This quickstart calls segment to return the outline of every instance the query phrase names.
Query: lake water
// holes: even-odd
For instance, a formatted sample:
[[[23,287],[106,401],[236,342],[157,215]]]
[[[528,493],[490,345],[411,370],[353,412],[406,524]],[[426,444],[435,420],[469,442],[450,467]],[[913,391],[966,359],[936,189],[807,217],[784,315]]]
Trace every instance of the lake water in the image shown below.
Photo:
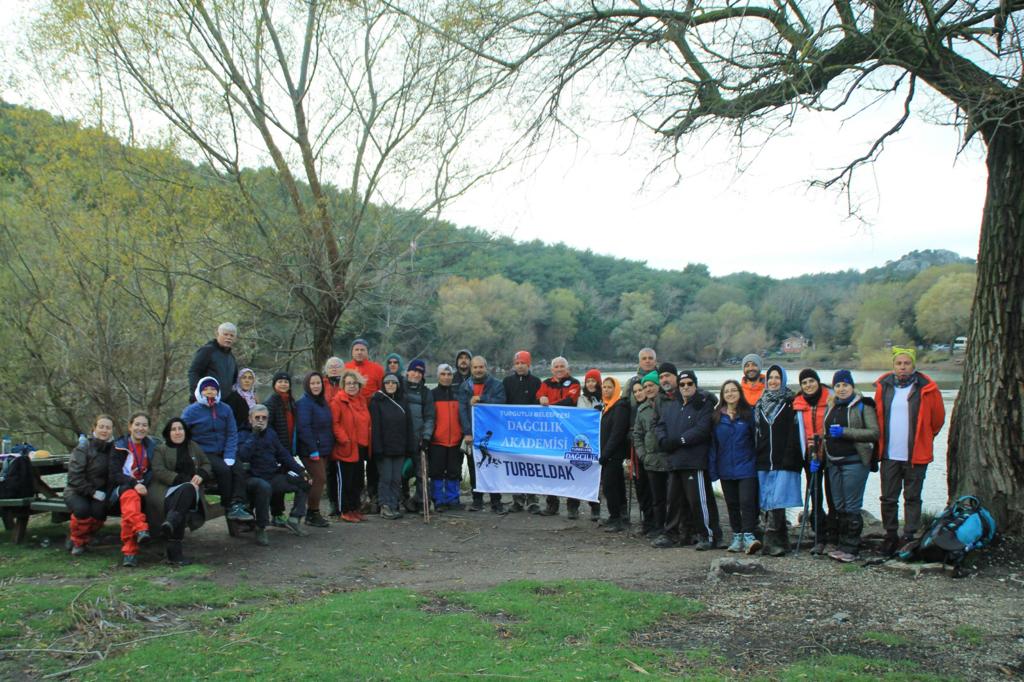
[[[961,377],[958,372],[925,372],[940,386],[946,412],[946,421],[934,443],[934,461],[929,465],[922,495],[923,508],[927,511],[938,513],[945,508],[947,500],[946,461],[948,430],[954,401],[958,393]],[[695,369],[701,388],[717,394],[722,383],[728,379],[740,379],[741,373],[739,368]],[[880,476],[876,472],[869,476],[864,499],[864,508],[876,517],[880,517]],[[873,394],[873,383],[885,370],[854,370],[853,375],[858,390],[869,395]],[[790,388],[798,393],[799,387],[795,382],[799,370],[787,370]],[[824,382],[830,381],[835,369],[818,369],[818,373]],[[623,382],[634,374],[630,372],[612,372],[611,375]]]

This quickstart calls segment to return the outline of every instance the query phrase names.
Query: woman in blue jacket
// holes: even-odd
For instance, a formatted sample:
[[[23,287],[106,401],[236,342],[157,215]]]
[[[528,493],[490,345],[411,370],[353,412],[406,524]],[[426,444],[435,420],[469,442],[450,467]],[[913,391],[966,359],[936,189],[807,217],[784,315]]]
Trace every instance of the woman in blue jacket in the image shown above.
[[[754,443],[753,414],[751,406],[747,403],[739,383],[734,380],[726,380],[720,390],[721,405],[714,415],[713,442],[710,459],[712,480],[720,480],[728,511],[729,521],[733,536],[727,551],[755,553],[761,548],[761,543],[754,534],[757,527],[759,510],[759,494]]]
[[[327,527],[331,524],[324,518],[320,511],[320,501],[324,488],[326,477],[324,458],[330,457],[334,444],[332,412],[325,398],[324,379],[320,373],[314,371],[306,374],[303,384],[305,393],[295,404],[296,451],[312,479],[305,524],[317,527]]]

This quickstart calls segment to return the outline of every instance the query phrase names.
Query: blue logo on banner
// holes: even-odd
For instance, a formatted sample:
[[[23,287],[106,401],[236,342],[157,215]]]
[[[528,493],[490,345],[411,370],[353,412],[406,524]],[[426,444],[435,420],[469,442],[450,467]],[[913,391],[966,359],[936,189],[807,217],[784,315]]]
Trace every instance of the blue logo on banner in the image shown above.
[[[579,433],[576,437],[571,448],[565,452],[564,458],[573,466],[582,471],[587,471],[598,460],[598,456],[590,446],[589,440],[583,435]]]

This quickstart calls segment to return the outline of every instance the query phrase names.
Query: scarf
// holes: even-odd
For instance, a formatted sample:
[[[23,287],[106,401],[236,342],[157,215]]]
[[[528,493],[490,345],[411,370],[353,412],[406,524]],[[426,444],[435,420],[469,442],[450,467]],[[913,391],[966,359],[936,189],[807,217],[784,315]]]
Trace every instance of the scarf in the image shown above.
[[[615,377],[607,377],[606,380],[610,379],[614,385],[612,397],[608,399],[601,398],[604,405],[603,412],[607,412],[621,397],[621,384]]]
[[[240,383],[236,382],[233,387],[234,391],[244,399],[251,410],[257,403],[257,399],[255,393],[256,384],[254,371],[249,368],[244,368],[237,374],[240,377],[247,372],[253,375],[253,387],[249,391],[245,391],[240,387]]]
[[[124,464],[123,473],[138,481],[143,480],[149,468],[149,463],[145,443],[135,443],[133,439],[129,437],[127,440],[127,447],[129,455]]]

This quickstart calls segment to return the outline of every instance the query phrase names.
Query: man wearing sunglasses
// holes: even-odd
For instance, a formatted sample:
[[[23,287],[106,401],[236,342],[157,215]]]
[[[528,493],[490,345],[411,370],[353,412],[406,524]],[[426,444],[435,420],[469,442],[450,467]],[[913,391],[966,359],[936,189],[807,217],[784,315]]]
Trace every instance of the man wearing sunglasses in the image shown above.
[[[660,407],[660,419],[655,429],[660,450],[665,453],[669,464],[668,491],[668,526],[679,514],[672,514],[673,506],[688,509],[694,522],[698,539],[695,550],[702,551],[716,548],[721,537],[718,511],[711,484],[708,455],[711,443],[713,414],[717,401],[711,394],[699,390],[696,375],[692,370],[684,370],[678,373],[679,399],[664,402]],[[674,531],[678,533],[680,529],[666,528],[666,532]]]

